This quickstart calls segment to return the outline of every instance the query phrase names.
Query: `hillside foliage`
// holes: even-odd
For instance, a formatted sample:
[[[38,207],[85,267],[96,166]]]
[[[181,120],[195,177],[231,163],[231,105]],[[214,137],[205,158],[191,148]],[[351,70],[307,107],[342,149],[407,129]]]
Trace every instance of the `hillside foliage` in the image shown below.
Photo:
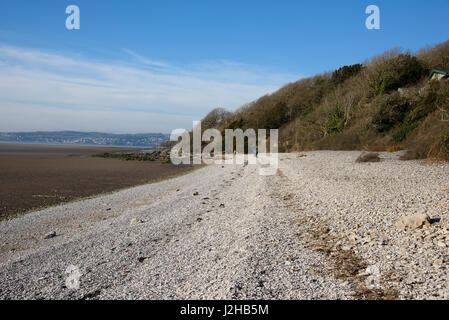
[[[449,69],[449,40],[434,47],[423,49],[414,54],[396,49],[390,50],[363,63],[342,67],[337,70],[307,78],[288,84],[272,94],[266,95],[243,106],[234,112],[229,112],[223,109],[215,109],[208,114],[203,121],[203,129],[210,128],[225,129],[248,128],[279,129],[279,145],[282,152],[320,149],[343,150],[361,149],[378,151],[408,149],[408,158],[431,158],[449,159],[449,80],[428,81],[429,72],[433,69]]]

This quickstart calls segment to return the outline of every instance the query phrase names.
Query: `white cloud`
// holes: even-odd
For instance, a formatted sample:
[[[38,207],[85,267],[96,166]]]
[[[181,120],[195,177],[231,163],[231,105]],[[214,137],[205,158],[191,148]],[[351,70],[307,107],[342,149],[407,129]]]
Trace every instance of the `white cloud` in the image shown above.
[[[214,107],[224,107],[232,110],[267,93],[274,91],[282,85],[300,77],[286,74],[277,74],[252,66],[225,61],[216,61],[182,67],[176,67],[164,62],[150,60],[127,49],[125,51],[135,63],[128,61],[109,63],[31,49],[2,45],[0,49],[0,131],[17,130],[43,130],[76,129],[115,132],[152,132],[159,131],[168,132],[174,128],[180,127],[191,128],[191,119],[200,119]]]

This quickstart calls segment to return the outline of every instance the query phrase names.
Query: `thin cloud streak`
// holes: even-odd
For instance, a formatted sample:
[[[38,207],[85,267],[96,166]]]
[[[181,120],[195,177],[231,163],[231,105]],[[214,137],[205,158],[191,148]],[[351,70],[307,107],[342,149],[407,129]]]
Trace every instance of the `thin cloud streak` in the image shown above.
[[[147,65],[163,68],[172,68],[172,66],[163,62],[158,61],[150,60],[136,53],[131,50],[127,49],[123,49],[124,52],[138,60],[140,62]]]

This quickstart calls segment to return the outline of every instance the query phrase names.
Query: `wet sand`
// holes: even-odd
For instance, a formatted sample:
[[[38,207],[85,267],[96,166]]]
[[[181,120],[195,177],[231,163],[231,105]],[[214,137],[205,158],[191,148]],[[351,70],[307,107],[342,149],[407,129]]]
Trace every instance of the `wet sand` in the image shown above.
[[[127,161],[116,159],[107,159],[91,157],[95,154],[118,151],[133,150],[132,148],[125,148],[76,146],[15,145],[11,144],[0,144],[0,219],[34,209],[66,202],[76,199],[100,194],[142,184],[180,174],[191,169],[190,167],[177,167],[172,165],[155,162]]]

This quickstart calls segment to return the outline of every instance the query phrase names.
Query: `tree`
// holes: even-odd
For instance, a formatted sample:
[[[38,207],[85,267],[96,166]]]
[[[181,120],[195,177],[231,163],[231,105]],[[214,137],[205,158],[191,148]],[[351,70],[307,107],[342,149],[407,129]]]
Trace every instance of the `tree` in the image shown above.
[[[337,85],[354,76],[359,73],[362,69],[363,68],[362,64],[353,64],[355,65],[348,66],[344,66],[333,72],[332,77],[331,79],[334,84]]]

